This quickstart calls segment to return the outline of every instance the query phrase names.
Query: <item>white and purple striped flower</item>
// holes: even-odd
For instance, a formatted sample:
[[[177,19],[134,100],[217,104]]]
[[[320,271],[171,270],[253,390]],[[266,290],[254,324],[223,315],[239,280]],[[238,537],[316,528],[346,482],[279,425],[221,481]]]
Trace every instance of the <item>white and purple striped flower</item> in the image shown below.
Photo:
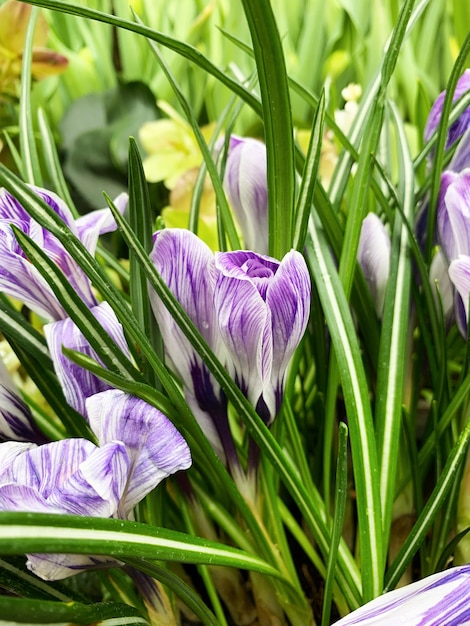
[[[405,626],[462,626],[470,624],[470,564],[443,571],[401,588],[387,593],[377,598],[338,621],[334,626],[397,626],[401,624]]]
[[[0,359],[0,441],[32,442],[40,444],[48,441],[47,437],[41,432],[35,423],[30,409],[21,397],[3,362]]]
[[[308,270],[303,256],[292,249],[281,261],[249,251],[215,253],[215,266],[218,271],[214,295],[214,307],[217,317],[217,323],[228,354],[227,367],[237,384],[267,424],[271,423],[279,409],[283,395],[285,374],[289,363],[305,331],[310,311],[310,280]]]
[[[89,307],[96,306],[97,301],[92,291],[89,279],[66,251],[60,242],[49,232],[32,219],[19,202],[6,189],[0,189],[0,291],[19,300],[48,321],[60,320],[66,315],[46,281],[28,260],[18,244],[11,228],[12,223],[34,240],[61,269],[71,285]],[[41,188],[33,187],[34,192],[49,205],[80,240],[90,253],[94,253],[99,235],[115,230],[116,224],[111,212],[107,209],[92,212],[75,220],[66,204],[54,193]],[[124,211],[128,197],[123,193],[115,202],[120,211]]]
[[[9,442],[0,444],[0,510],[53,513],[132,519],[133,508],[164,479],[175,472],[189,468],[191,464],[190,451],[184,439],[168,419],[159,411],[142,400],[118,390],[108,390],[88,398],[87,409],[90,425],[97,436],[99,447],[85,439],[68,439],[39,446]],[[85,569],[120,565],[114,559],[98,556],[50,554],[28,554],[28,568],[44,580],[58,580],[75,574]]]
[[[100,360],[81,331],[69,317],[45,325],[44,330],[50,354],[54,364],[54,368],[63,390],[67,403],[85,417],[87,417],[86,406],[86,399],[93,395],[111,388],[109,384],[103,381],[89,371],[79,366],[66,357],[62,351],[63,347],[80,352],[92,358],[101,364]],[[125,355],[130,359],[130,352],[124,336],[123,329],[110,305],[106,301],[90,309],[96,319]]]
[[[357,257],[370,291],[378,317],[382,317],[387,283],[389,275],[391,244],[390,235],[379,217],[373,213],[369,213],[363,221],[362,226],[359,243]]]
[[[259,141],[251,138],[244,138],[231,135],[224,177],[224,189],[242,232],[245,247],[262,254],[268,254],[268,206],[267,183],[267,164],[266,145]]]
[[[249,251],[214,253],[195,235],[183,229],[168,229],[157,233],[151,257],[159,273],[216,355],[227,368],[240,388],[268,424],[274,419],[282,399],[286,369],[291,358],[304,333],[309,315],[310,293],[310,280],[305,261],[300,253],[291,250],[281,261]],[[224,444],[223,439],[226,427],[226,401],[219,386],[156,294],[151,291],[151,303],[162,333],[170,366],[183,382],[187,400],[205,433],[219,454]]]

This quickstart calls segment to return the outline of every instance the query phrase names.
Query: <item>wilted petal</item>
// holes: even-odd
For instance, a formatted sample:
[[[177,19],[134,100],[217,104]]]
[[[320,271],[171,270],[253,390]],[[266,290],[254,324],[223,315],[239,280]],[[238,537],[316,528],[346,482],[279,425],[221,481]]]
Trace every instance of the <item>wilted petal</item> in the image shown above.
[[[446,92],[442,91],[438,96],[433,105],[429,114],[425,129],[424,137],[427,142],[437,128],[441,118],[443,105]],[[446,150],[450,147],[465,133],[469,126],[470,122],[470,107],[468,107],[450,127],[448,133],[446,145]],[[467,69],[458,80],[453,98],[453,104],[470,90],[470,70]]]
[[[131,462],[131,467],[124,500],[121,506],[121,514],[126,517],[138,503],[165,478],[177,471],[189,468],[191,464],[191,458],[189,448],[183,437],[168,419],[159,410],[140,399],[118,390],[110,390],[93,396],[87,399],[87,410],[91,428],[96,434],[101,447],[111,441],[121,441],[125,446]]]
[[[82,333],[69,317],[45,326],[44,331],[55,370],[63,389],[66,400],[73,408],[86,417],[86,410],[85,401],[89,396],[111,388],[109,384],[103,381],[87,370],[76,365],[63,354],[62,346],[86,354],[101,363],[96,353],[92,348]],[[94,316],[120,349],[130,358],[129,350],[125,340],[122,327],[108,303],[104,302],[90,309]]]
[[[467,328],[469,308],[470,284],[470,256],[461,255],[449,265],[449,277],[456,288],[461,299],[462,307],[461,307],[457,304],[454,310],[455,311],[457,324],[463,336],[467,337]],[[461,309],[463,307],[464,315],[461,315]]]
[[[50,50],[46,48],[34,48],[32,54],[32,60],[31,71],[33,78],[40,80],[49,76],[60,74],[68,67],[68,59],[63,55],[53,50]]]
[[[382,317],[386,288],[389,275],[391,243],[389,234],[382,222],[375,213],[369,213],[363,221],[359,243],[357,257],[372,296],[378,317]]]
[[[267,185],[267,166],[266,147],[262,142],[249,138],[245,139],[234,137],[230,142],[224,178],[224,188],[242,231],[245,247],[266,255],[268,251],[268,208]]]
[[[458,174],[451,172],[445,172],[442,177],[439,198],[437,220],[439,240],[449,261],[456,259],[460,254],[470,254],[470,169],[467,169]]]
[[[77,219],[75,223],[78,237],[90,253],[94,255],[99,236],[116,230],[117,224],[109,207],[104,209],[93,211]],[[123,214],[128,204],[128,194],[122,193],[112,201],[121,214]]]
[[[470,623],[470,565],[460,566],[433,575],[399,589],[387,593],[377,598],[338,621],[334,626],[348,626],[356,624],[363,626],[395,626],[400,623],[409,626],[462,626]]]
[[[304,334],[308,321],[310,311],[311,291],[311,283],[307,266],[303,257],[299,252],[292,250],[283,259],[267,291],[266,302],[271,311],[272,323],[273,360],[271,374],[271,382],[275,395],[276,402],[275,413],[279,408],[282,396],[285,373],[291,359]]]
[[[43,443],[47,442],[47,437],[42,433],[36,425],[30,410],[28,406],[21,397],[18,390],[14,384],[3,362],[0,359],[0,439],[28,442]]]

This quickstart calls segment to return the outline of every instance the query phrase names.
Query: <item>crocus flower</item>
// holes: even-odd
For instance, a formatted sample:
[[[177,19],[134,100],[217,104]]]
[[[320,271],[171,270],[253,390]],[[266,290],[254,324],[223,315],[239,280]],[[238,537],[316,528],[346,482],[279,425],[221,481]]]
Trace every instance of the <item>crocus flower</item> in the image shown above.
[[[188,230],[168,229],[157,233],[151,257],[162,277],[213,351],[227,368],[241,389],[268,424],[272,422],[281,402],[286,368],[305,330],[309,313],[310,293],[310,281],[308,271],[302,255],[295,251],[289,252],[281,262],[269,257],[247,251],[230,252],[213,254],[205,244]],[[183,382],[187,399],[203,429],[215,448],[219,452],[221,420],[226,411],[225,401],[219,387],[200,358],[154,292],[151,297],[152,306],[162,333],[170,365]]]
[[[60,242],[48,231],[35,222],[17,200],[4,189],[0,189],[0,291],[21,301],[48,321],[59,320],[67,315],[55,297],[50,287],[34,266],[29,262],[18,244],[11,228],[12,223],[33,239],[61,269],[71,285],[89,307],[95,306],[97,301],[92,291],[89,279],[66,251]],[[55,193],[33,186],[34,191],[51,207],[70,229],[81,241],[92,255],[95,250],[99,235],[115,230],[116,224],[109,208],[92,212],[75,220],[66,204]],[[120,210],[124,211],[127,201],[127,196],[123,194],[114,201]]]
[[[224,188],[229,202],[233,210],[242,231],[245,247],[261,254],[268,254],[268,207],[267,184],[267,164],[266,147],[262,142],[249,138],[243,138],[231,135],[224,177]]]
[[[429,114],[424,133],[425,141],[428,141],[437,128],[441,118],[446,91],[442,91],[438,96],[433,105]],[[470,123],[470,107],[468,107],[449,128],[446,144],[446,149],[450,148],[457,140],[461,138],[468,128]],[[470,90],[470,70],[467,69],[458,80],[453,98],[454,103],[459,100],[462,96]]]
[[[215,253],[215,266],[218,271],[214,295],[214,307],[218,326],[228,354],[227,366],[238,385],[268,425],[271,423],[280,407],[283,394],[285,373],[291,358],[305,331],[310,311],[310,280],[308,270],[303,256],[292,249],[281,261],[249,251]]]
[[[65,318],[56,322],[45,324],[44,330],[50,354],[54,364],[54,368],[62,387],[67,402],[86,418],[86,399],[97,393],[112,388],[107,384],[89,371],[75,364],[62,353],[62,346],[83,353],[101,363],[96,353],[74,322],[69,318]],[[91,311],[97,320],[125,355],[130,358],[129,350],[124,337],[123,329],[108,302],[103,302],[93,307]]]
[[[29,407],[21,397],[3,362],[0,359],[0,440],[11,440],[21,442],[27,442],[44,443],[48,440],[38,428],[35,423]]]
[[[188,468],[191,463],[190,451],[183,437],[162,413],[142,400],[118,390],[109,390],[95,395],[87,400],[87,410],[91,427],[97,436],[99,446],[80,438],[58,441],[39,446],[7,442],[0,445],[0,510],[53,513],[132,519],[133,508],[165,478],[177,471]],[[29,554],[27,564],[30,570],[45,580],[58,580],[75,574],[85,569],[120,565],[113,559],[100,556],[49,554]]]
[[[371,626],[395,626],[400,623],[409,626],[462,626],[470,623],[470,564],[443,571],[401,588],[387,593],[373,600],[335,623],[335,626],[348,626],[352,625]]]
[[[373,213],[369,213],[363,221],[360,237],[357,256],[358,260],[371,293],[378,317],[382,317],[383,311],[386,288],[389,274],[391,242],[389,233],[378,216]]]

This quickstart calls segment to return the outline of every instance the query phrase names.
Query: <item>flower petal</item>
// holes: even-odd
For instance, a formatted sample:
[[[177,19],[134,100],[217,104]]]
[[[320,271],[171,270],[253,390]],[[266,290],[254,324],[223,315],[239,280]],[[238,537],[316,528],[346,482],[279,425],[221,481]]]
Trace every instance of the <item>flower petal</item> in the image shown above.
[[[56,485],[47,499],[47,503],[58,510],[68,514],[102,517],[112,517],[118,513],[122,496],[128,480],[131,464],[125,445],[120,442],[112,442],[91,451],[87,458],[79,464],[78,468],[64,481]],[[41,449],[48,448],[42,445]]]
[[[121,509],[123,514],[127,516],[138,503],[166,477],[180,470],[190,468],[191,458],[189,448],[185,440],[169,420],[158,410],[142,400],[118,390],[111,390],[91,396],[87,401],[87,409],[91,427],[96,434],[101,446],[115,440],[124,443],[132,465],[124,499]]]
[[[22,302],[32,310],[45,319],[50,321],[60,319],[65,315],[65,311],[57,300],[50,287],[38,271],[25,257],[17,242],[9,223],[1,219],[0,224],[0,291]],[[38,241],[36,237],[36,242],[43,247],[43,240]],[[26,225],[22,230],[28,234]]]
[[[424,133],[425,141],[428,141],[433,133],[437,128],[441,118],[443,105],[446,92],[442,91],[438,96],[433,105],[429,114]],[[454,123],[450,126],[446,144],[446,150],[450,147],[462,136],[469,126],[470,122],[470,107],[464,111]],[[464,94],[470,90],[470,70],[467,69],[458,80],[453,98],[453,103],[460,99]]]
[[[256,269],[256,275],[251,276],[243,268],[247,263],[260,261],[255,253],[236,252],[216,254],[216,266],[219,271],[214,296],[214,304],[222,337],[230,357],[228,366],[237,384],[255,407],[263,391],[265,381],[270,380],[273,354],[271,326],[271,312],[261,293],[267,288],[266,277],[262,276],[265,266]],[[269,278],[273,272],[268,268]]]
[[[310,310],[311,283],[307,266],[303,256],[298,252],[293,250],[285,255],[267,291],[266,302],[271,311],[272,319],[272,329],[273,355],[271,380],[276,396],[276,411],[279,409],[285,374],[288,365],[294,353],[304,334],[308,321]]]
[[[453,260],[461,254],[470,254],[470,168],[458,174],[448,172],[444,173],[442,177],[438,211],[438,224],[440,240],[449,261]]]
[[[6,473],[9,469],[14,459],[18,456],[33,448],[37,447],[35,443],[17,442],[7,441],[9,442],[0,443],[0,485],[9,481],[8,476]]]
[[[28,554],[28,559],[26,565],[30,571],[42,579],[48,581],[61,580],[79,573],[86,570],[91,570],[122,566],[121,562],[109,557],[99,555],[98,556],[67,554]]]
[[[96,353],[92,348],[82,333],[70,318],[66,318],[54,323],[45,325],[44,331],[55,370],[61,384],[68,403],[86,418],[86,398],[112,387],[87,370],[78,366],[68,359],[62,352],[62,346],[85,354],[101,363]],[[108,303],[103,302],[91,309],[92,313],[121,350],[130,357],[129,349],[125,340],[122,327]]]
[[[462,626],[470,623],[470,565],[460,566],[438,573],[396,590],[387,593],[377,598],[338,621],[334,626],[347,626],[355,624],[363,626],[395,626],[400,623],[409,626]]]
[[[75,221],[78,237],[90,253],[94,255],[99,236],[103,234],[115,231],[117,227],[116,222],[110,209],[105,207],[104,209],[93,211],[79,218]],[[123,214],[128,204],[128,194],[122,193],[115,198],[113,202],[121,214]]]
[[[372,296],[378,317],[382,317],[386,288],[389,275],[391,243],[389,234],[382,222],[375,213],[369,213],[363,221],[361,231],[357,257]]]
[[[29,442],[44,443],[48,440],[36,425],[32,416],[30,409],[20,396],[18,391],[11,378],[3,362],[0,359],[0,439]]]
[[[1,481],[3,485],[9,482],[30,487],[34,489],[47,500],[53,491],[67,480],[78,470],[80,466],[97,448],[93,443],[87,440],[77,438],[57,441],[25,450],[22,454],[17,454],[8,467],[1,475]],[[7,453],[14,454],[14,449],[7,449]],[[0,444],[4,447],[8,444]]]
[[[461,255],[449,265],[449,277],[456,288],[461,299],[465,315],[464,316],[459,315],[459,307],[454,307],[457,324],[461,333],[465,338],[467,335],[467,327],[469,311],[470,281],[470,256]]]
[[[23,512],[54,513],[61,513],[60,509],[56,510],[53,506],[49,505],[44,497],[33,487],[26,485],[21,485],[12,483],[0,485],[0,511]]]
[[[268,253],[268,212],[267,189],[267,165],[266,148],[263,143],[254,139],[236,138],[230,141],[230,147],[227,159],[224,180],[224,188],[242,231],[246,248],[264,254]]]

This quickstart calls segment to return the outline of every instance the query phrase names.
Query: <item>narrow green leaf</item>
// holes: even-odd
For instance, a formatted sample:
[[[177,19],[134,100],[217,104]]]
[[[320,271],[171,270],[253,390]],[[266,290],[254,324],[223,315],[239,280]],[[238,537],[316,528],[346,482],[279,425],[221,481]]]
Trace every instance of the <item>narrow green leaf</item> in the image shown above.
[[[425,505],[414,526],[387,572],[385,581],[386,583],[384,592],[394,588],[416,552],[424,540],[429,529],[440,509],[443,505],[448,494],[454,483],[457,471],[465,459],[470,439],[470,419],[462,432],[457,442],[448,458],[437,483]]]
[[[19,135],[20,145],[20,150],[23,166],[22,170],[25,177],[28,182],[40,186],[42,185],[42,177],[34,134],[32,110],[31,109],[31,75],[32,53],[34,42],[34,33],[39,12],[37,8],[33,7],[26,33],[22,61],[21,87],[20,100],[19,121],[20,131]]]
[[[270,0],[242,0],[244,9],[251,35],[260,88],[267,155],[267,179],[269,214],[269,252],[271,256],[280,259],[292,248],[292,242],[295,180],[294,175],[294,156],[293,131],[289,90],[284,54]]]
[[[0,512],[0,553],[5,555],[31,553],[61,553],[109,555],[118,559],[127,557],[141,559],[174,561],[197,564],[222,565],[255,571],[279,578],[279,572],[260,558],[237,549],[212,541],[171,530],[118,519],[109,519],[79,516],[31,513],[18,513]]]
[[[37,624],[44,624],[48,626],[57,623],[69,622],[86,626],[95,623],[106,626],[107,621],[114,626],[150,626],[149,622],[143,617],[137,609],[126,605],[108,602],[89,604],[84,604],[77,602],[59,602],[0,596],[0,614],[2,619],[10,620],[10,622],[31,624],[32,620]]]
[[[309,264],[321,301],[335,351],[347,411],[356,491],[364,600],[380,594],[382,590],[383,566],[383,549],[381,531],[381,510],[378,485],[379,473],[375,438],[367,383],[356,333],[349,306],[327,242],[322,229],[311,218],[306,247]]]

